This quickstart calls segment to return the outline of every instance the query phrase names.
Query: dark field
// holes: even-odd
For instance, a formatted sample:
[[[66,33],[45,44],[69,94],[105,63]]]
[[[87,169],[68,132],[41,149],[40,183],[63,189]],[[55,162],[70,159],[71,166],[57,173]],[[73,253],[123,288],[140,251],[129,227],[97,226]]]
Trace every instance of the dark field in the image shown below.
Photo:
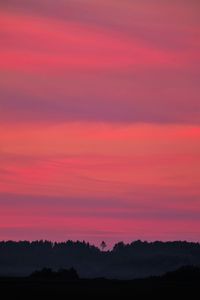
[[[118,280],[96,279],[63,280],[39,278],[0,278],[0,287],[1,295],[5,295],[4,299],[12,297],[13,299],[17,297],[18,299],[22,297],[28,299],[32,298],[36,299],[40,298],[51,299],[71,299],[76,296],[82,297],[103,298],[107,298],[109,296],[120,297],[126,299],[132,299],[136,296],[138,300],[142,296],[150,296],[162,298],[175,296],[179,297],[187,296],[185,297],[192,298],[200,296],[200,272],[198,268],[193,268],[183,268],[177,271],[169,273],[161,277],[155,277],[144,279],[126,280],[128,281]]]

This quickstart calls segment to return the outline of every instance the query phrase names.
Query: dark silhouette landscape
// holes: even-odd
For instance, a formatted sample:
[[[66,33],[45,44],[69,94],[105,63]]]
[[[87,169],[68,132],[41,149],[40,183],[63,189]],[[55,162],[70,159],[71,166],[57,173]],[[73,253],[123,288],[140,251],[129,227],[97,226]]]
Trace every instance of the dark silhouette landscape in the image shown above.
[[[200,243],[195,243],[183,242],[179,241],[175,242],[143,242],[139,240],[128,244],[122,242],[116,243],[112,250],[102,251],[97,247],[91,245],[85,242],[78,242],[69,241],[58,243],[53,243],[49,241],[35,241],[31,242],[25,241],[16,242],[12,241],[4,241],[0,242],[0,276],[28,276],[35,271],[45,268],[49,268],[55,271],[61,269],[66,269],[75,268],[81,278],[97,278],[101,277],[111,279],[130,279],[161,275],[167,272],[175,270],[183,266],[190,265],[200,266]]]
[[[90,295],[124,295],[145,295],[149,294],[164,295],[185,294],[191,295],[199,291],[200,281],[200,243],[178,242],[143,242],[139,240],[128,244],[120,242],[115,245],[112,250],[104,251],[96,247],[84,242],[76,242],[70,241],[59,243],[53,243],[49,241],[36,241],[32,242],[24,241],[19,242],[7,241],[0,242],[0,289],[3,293],[12,294],[23,296],[28,294],[37,296],[48,295],[49,298],[54,295],[60,295],[60,296],[81,294]]]
[[[74,269],[54,271],[50,269],[44,269],[35,272],[29,276],[25,277],[0,277],[0,293],[9,297],[16,297],[32,299],[32,298],[41,299],[58,299],[57,297],[65,299],[78,296],[81,297],[85,296],[95,298],[103,298],[108,296],[132,298],[137,297],[158,297],[167,298],[172,296],[185,297],[193,297],[199,293],[200,275],[200,268],[192,266],[185,266],[161,276],[153,276],[141,279],[125,280],[118,280],[101,278],[91,279],[81,279]]]

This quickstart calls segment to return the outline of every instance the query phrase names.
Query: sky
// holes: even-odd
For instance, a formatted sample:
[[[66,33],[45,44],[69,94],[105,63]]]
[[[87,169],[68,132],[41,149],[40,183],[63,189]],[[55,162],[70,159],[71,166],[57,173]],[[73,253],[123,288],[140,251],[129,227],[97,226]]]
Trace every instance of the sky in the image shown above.
[[[104,239],[109,246],[118,241],[129,242],[136,239],[149,240],[181,240],[200,241],[200,49],[200,2],[195,0],[30,0],[0,0],[0,7],[0,239],[24,240],[49,239],[54,241],[73,240],[85,240],[97,245]]]

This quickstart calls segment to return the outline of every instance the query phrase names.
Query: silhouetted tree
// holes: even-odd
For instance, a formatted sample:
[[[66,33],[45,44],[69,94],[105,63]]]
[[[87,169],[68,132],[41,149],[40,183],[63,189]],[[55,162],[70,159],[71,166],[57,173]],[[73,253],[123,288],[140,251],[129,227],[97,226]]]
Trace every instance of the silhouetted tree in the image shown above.
[[[107,246],[105,242],[106,241],[102,241],[100,245],[100,246],[102,250],[103,252],[104,250]]]
[[[119,251],[123,251],[121,250],[125,249],[126,246],[125,246],[124,242],[118,242],[118,243],[114,245],[113,250],[114,252]]]
[[[74,268],[70,268],[69,270],[65,269],[60,269],[60,270],[56,272],[49,268],[43,268],[42,270],[33,272],[30,277],[32,278],[39,279],[54,279],[71,280],[78,280],[79,278],[78,274]]]

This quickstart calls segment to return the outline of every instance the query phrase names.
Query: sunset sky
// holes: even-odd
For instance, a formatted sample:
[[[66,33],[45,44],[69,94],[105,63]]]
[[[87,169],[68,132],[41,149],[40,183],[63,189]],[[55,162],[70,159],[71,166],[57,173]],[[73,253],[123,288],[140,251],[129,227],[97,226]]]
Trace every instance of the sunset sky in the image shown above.
[[[110,245],[119,240],[129,242],[135,239],[150,240],[181,240],[200,241],[200,1],[195,0],[11,0],[0,0],[0,239],[19,239],[85,240],[98,245],[103,239]]]

